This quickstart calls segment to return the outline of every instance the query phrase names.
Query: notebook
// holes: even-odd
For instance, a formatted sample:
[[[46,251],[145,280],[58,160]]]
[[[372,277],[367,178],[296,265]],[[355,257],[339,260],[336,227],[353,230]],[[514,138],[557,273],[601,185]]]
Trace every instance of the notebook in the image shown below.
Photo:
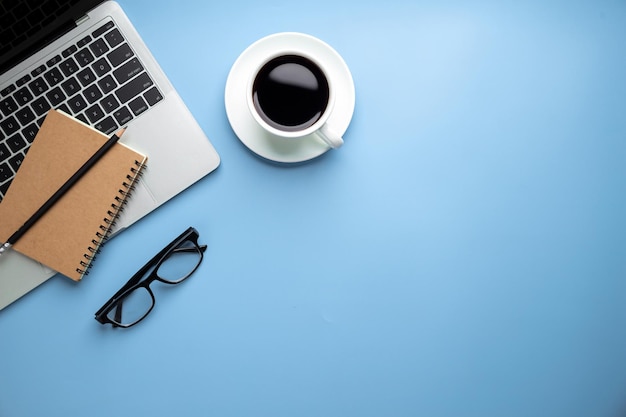
[[[120,143],[116,144],[14,245],[12,249],[38,261],[64,275],[75,280],[80,280],[88,271],[103,242],[107,237],[145,164],[146,157]],[[50,110],[18,173],[0,205],[0,241],[5,241],[16,230],[90,158],[108,139],[106,135],[61,112]]]
[[[0,2],[0,151],[0,200],[6,193],[49,109],[60,109],[108,135],[120,127],[128,127],[120,142],[149,157],[150,165],[136,185],[132,205],[128,205],[112,232],[114,236],[218,167],[220,161],[218,154],[118,4],[112,1],[90,0],[16,0],[9,2]],[[12,250],[0,261],[0,309],[36,287],[55,274],[53,270]]]

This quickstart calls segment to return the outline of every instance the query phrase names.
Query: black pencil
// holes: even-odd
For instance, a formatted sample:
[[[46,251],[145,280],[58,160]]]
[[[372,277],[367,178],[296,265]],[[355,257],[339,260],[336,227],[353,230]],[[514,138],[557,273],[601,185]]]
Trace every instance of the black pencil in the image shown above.
[[[124,133],[125,128],[122,128],[111,137],[62,185],[15,233],[8,238],[7,242],[0,246],[0,256],[6,250],[17,242],[44,214],[55,204],[60,200],[63,195],[77,183],[79,179],[93,167],[99,159],[110,150]]]

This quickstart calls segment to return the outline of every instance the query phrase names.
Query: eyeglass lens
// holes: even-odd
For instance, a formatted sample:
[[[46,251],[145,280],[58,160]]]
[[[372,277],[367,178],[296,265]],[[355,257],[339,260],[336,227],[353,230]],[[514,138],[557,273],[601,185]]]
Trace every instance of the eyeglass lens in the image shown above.
[[[156,272],[158,277],[163,280],[172,283],[176,283],[183,280],[193,273],[201,261],[202,257],[202,253],[198,247],[191,241],[185,241],[170,253],[167,258],[163,261]]]
[[[107,318],[116,324],[126,326],[131,325],[139,321],[149,313],[153,306],[154,300],[148,288],[144,287],[138,287],[129,293],[107,314]]]
[[[185,241],[180,245],[169,253],[154,272],[160,280],[173,284],[179,283],[191,275],[199,265],[202,259],[202,252],[192,241]],[[147,287],[140,286],[136,288],[122,298],[114,308],[107,314],[107,318],[118,325],[125,326],[133,325],[145,317],[150,311],[154,304],[154,299],[150,291]]]

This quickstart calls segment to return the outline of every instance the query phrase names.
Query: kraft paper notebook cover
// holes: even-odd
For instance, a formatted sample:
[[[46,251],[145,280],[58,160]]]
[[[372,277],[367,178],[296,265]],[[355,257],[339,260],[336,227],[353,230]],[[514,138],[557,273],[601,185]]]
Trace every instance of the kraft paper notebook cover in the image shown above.
[[[11,248],[74,280],[80,280],[91,266],[92,260],[109,233],[146,161],[146,157],[118,142]],[[109,137],[60,111],[51,110],[44,121],[10,187],[0,205],[0,241],[4,242],[73,174],[84,164]]]

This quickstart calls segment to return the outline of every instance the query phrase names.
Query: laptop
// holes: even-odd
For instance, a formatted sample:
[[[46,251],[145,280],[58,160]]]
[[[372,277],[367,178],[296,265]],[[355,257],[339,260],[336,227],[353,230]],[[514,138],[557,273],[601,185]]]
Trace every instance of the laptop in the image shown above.
[[[128,127],[120,141],[148,156],[148,166],[116,227],[115,234],[126,228],[218,167],[220,160],[214,148],[193,117],[118,4],[112,1],[92,0],[16,0],[0,2],[0,203],[48,111],[52,108],[61,110],[81,120],[108,135],[123,127]],[[56,272],[14,251],[9,251],[0,258],[0,310],[53,276]]]

